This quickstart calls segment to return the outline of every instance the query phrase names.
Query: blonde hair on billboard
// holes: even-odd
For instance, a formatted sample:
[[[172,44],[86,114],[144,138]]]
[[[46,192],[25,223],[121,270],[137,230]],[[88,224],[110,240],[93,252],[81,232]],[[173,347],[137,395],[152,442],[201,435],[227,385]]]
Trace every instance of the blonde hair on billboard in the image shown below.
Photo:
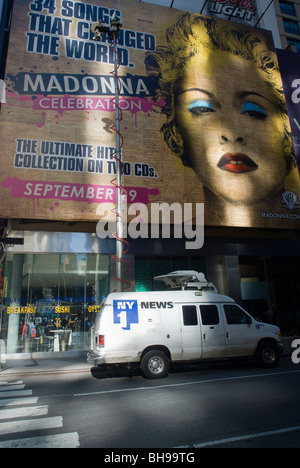
[[[165,140],[172,152],[181,158],[184,165],[191,167],[191,163],[187,154],[185,154],[182,139],[178,137],[179,131],[177,127],[175,115],[175,106],[179,87],[187,62],[199,51],[199,46],[207,48],[208,52],[215,50],[222,50],[236,55],[248,61],[252,62],[265,73],[266,81],[273,92],[284,123],[285,133],[283,144],[283,152],[287,166],[287,174],[296,164],[289,123],[277,57],[275,52],[271,50],[273,44],[264,33],[257,29],[250,28],[240,23],[234,23],[191,13],[184,13],[178,20],[176,24],[168,29],[166,33],[167,45],[159,46],[155,52],[149,52],[146,56],[145,63],[147,72],[158,80],[157,99],[165,101],[162,110],[168,118],[161,129]]]

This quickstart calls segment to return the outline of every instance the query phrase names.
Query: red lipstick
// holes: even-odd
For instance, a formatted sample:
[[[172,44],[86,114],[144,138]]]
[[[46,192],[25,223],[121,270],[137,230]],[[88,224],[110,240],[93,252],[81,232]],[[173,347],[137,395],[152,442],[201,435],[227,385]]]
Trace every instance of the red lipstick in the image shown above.
[[[237,173],[243,173],[253,171],[258,168],[257,164],[249,157],[242,153],[225,153],[220,159],[217,165],[220,169],[230,172]]]

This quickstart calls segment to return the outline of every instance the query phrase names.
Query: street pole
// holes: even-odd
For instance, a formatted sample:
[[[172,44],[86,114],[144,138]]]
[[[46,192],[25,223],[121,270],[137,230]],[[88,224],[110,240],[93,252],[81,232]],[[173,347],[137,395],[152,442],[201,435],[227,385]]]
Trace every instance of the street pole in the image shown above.
[[[91,26],[91,29],[94,34],[93,40],[99,41],[104,33],[107,33],[113,41],[114,59],[114,70],[115,92],[115,120],[116,142],[115,163],[116,169],[116,247],[116,270],[117,288],[119,292],[123,290],[122,274],[123,246],[122,238],[123,234],[122,205],[122,183],[121,179],[122,173],[121,138],[120,131],[120,118],[119,95],[118,68],[119,64],[117,49],[118,36],[119,30],[122,25],[120,22],[113,18],[111,18],[110,28],[102,26],[101,20]]]
[[[122,160],[120,140],[120,119],[119,96],[118,69],[118,58],[116,50],[117,44],[117,34],[114,34],[114,67],[115,89],[115,107],[116,143],[116,214],[116,271],[117,285],[119,291],[123,291],[122,274],[122,267],[123,245],[122,241],[123,233],[123,223],[121,214],[122,212],[122,183],[121,179],[122,173]]]

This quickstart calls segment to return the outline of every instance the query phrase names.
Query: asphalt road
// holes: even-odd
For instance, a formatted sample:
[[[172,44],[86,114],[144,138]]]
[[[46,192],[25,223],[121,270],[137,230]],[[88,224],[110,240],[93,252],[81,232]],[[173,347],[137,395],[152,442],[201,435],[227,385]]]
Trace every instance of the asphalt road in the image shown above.
[[[164,448],[171,449],[174,457],[176,453],[193,453],[204,447],[217,448],[228,447],[243,448],[258,447],[279,448],[300,447],[300,365],[294,365],[289,357],[281,358],[279,366],[271,370],[261,369],[251,362],[240,365],[231,362],[173,367],[167,377],[161,380],[147,380],[137,373],[109,373],[96,370],[82,373],[26,375],[16,378],[12,376],[0,377],[0,447],[58,447],[104,448],[101,457],[112,457],[119,453],[131,454],[129,449],[148,448],[153,454]]]

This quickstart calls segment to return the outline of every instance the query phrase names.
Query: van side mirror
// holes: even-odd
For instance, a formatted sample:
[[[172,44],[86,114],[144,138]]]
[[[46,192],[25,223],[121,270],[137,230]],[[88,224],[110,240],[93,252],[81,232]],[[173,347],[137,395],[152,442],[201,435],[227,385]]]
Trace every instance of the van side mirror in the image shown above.
[[[247,325],[251,325],[252,324],[252,320],[250,316],[247,315],[246,318],[246,323]]]

